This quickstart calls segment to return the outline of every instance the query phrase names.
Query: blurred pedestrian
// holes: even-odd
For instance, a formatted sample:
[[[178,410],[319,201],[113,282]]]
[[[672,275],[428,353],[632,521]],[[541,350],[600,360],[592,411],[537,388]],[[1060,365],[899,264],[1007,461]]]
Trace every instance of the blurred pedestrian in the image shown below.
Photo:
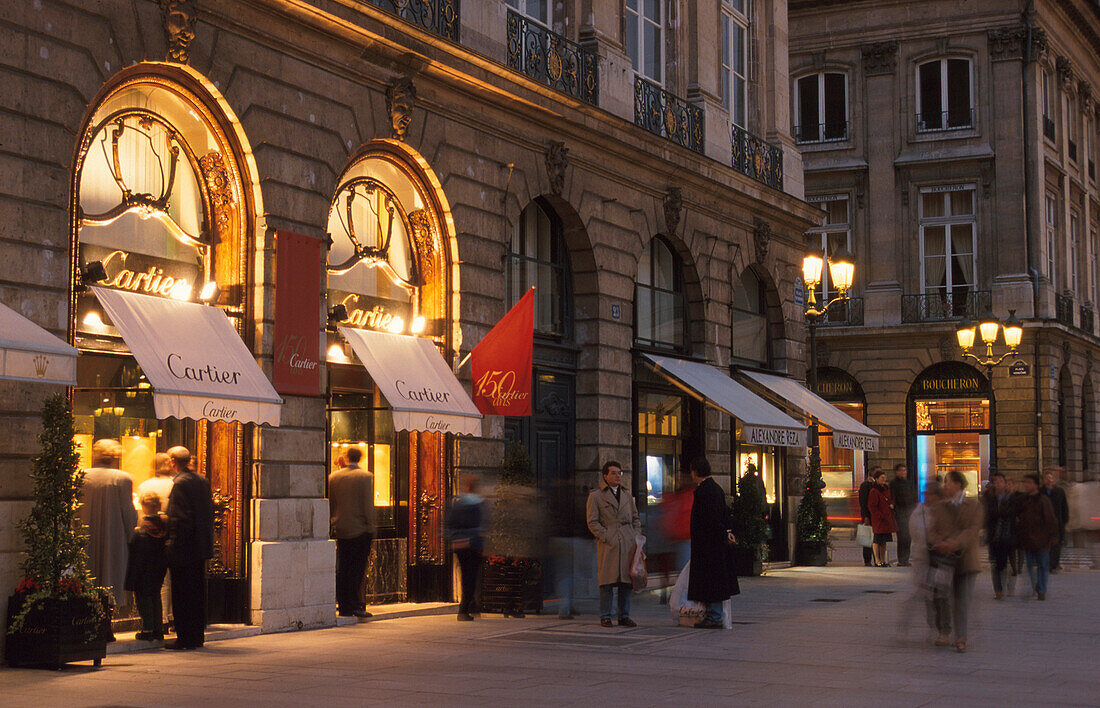
[[[1044,473],[1041,493],[1045,495],[1051,503],[1058,526],[1058,538],[1050,550],[1050,573],[1058,573],[1061,569],[1060,559],[1063,545],[1065,541],[1067,524],[1069,519],[1069,510],[1066,492],[1058,483],[1055,473],[1055,469],[1060,476],[1062,468],[1049,469]]]
[[[1040,482],[1037,474],[1029,474],[1024,477],[1024,495],[1017,512],[1017,520],[1020,545],[1023,549],[1032,588],[1039,600],[1045,600],[1050,568],[1050,549],[1056,544],[1059,537],[1059,523],[1053,507],[1048,496],[1040,492]]]
[[[632,495],[621,486],[622,476],[621,464],[610,459],[602,467],[601,487],[590,492],[586,507],[587,526],[596,539],[597,559],[597,580],[600,590],[600,620],[603,627],[612,627],[612,602],[617,594],[618,625],[635,628],[636,624],[630,617],[630,602],[632,589],[631,568],[637,538],[641,531],[640,518]]]
[[[164,645],[166,649],[195,649],[203,646],[206,620],[206,585],[205,570],[206,560],[213,556],[214,514],[210,481],[190,470],[191,454],[187,448],[177,445],[167,451],[172,461],[176,474],[169,500],[168,523],[167,557],[171,578],[172,601],[177,639]]]
[[[1009,564],[1010,570],[1007,589],[1009,596],[1015,593],[1016,580],[1024,567],[1023,552],[1019,544],[1018,523],[1014,517],[1013,522],[1013,536],[1016,541],[1009,555]],[[1019,506],[1025,495],[1020,489],[1020,480],[1015,477],[1007,478],[1007,489],[1013,507],[1018,514]]]
[[[979,538],[983,520],[982,506],[976,499],[965,495],[967,481],[964,475],[955,469],[947,472],[943,483],[944,501],[938,505],[933,524],[929,531],[929,543],[934,552],[955,558],[951,605],[951,612],[957,652],[965,652],[967,647],[968,615],[975,577],[980,570]]]
[[[858,500],[861,518],[861,523],[865,525],[871,525],[870,512],[868,506],[870,492],[874,484],[873,480],[875,474],[882,468],[876,465],[871,467],[865,476],[864,480],[860,485],[858,489]],[[862,552],[864,565],[869,567],[873,565],[873,555],[872,548],[868,547],[862,547]]]
[[[1016,513],[1014,501],[1008,490],[1006,478],[1002,473],[996,471],[993,475],[989,492],[983,497],[985,504],[986,536],[989,549],[992,582],[996,601],[1004,598],[1005,577],[1010,557],[1014,550],[1015,544],[1014,526]]]
[[[88,568],[98,584],[108,589],[116,606],[120,608],[127,603],[124,585],[128,561],[128,547],[137,522],[137,512],[134,506],[132,479],[129,474],[119,469],[124,447],[114,439],[99,439],[92,446],[92,467],[85,470],[81,504],[76,511],[88,534],[87,541]]]
[[[908,468],[903,462],[894,466],[894,478],[890,483],[890,487],[893,498],[895,519],[897,528],[897,552],[898,566],[905,567],[910,567],[911,541],[909,530],[909,524],[910,516],[917,503],[917,497],[915,485],[908,478]]]
[[[167,516],[161,512],[160,496],[153,490],[147,490],[138,497],[143,513],[129,546],[129,558],[124,588],[134,593],[134,599],[143,627],[134,637],[140,641],[161,641],[164,636],[161,590],[167,570],[167,559],[165,551],[167,536]]]
[[[337,611],[340,616],[364,619],[371,617],[360,597],[360,590],[368,563],[372,543],[376,529],[376,513],[374,501],[374,474],[360,467],[362,452],[359,447],[349,447],[345,454],[346,465],[329,474],[330,531],[336,542],[336,593]]]
[[[451,546],[459,563],[461,579],[461,597],[457,617],[459,621],[471,621],[477,612],[476,599],[483,559],[485,516],[483,499],[478,493],[481,479],[475,474],[464,474],[460,480],[460,493],[452,502],[446,521],[446,527]]]
[[[739,593],[738,581],[731,565],[729,547],[735,542],[724,491],[711,477],[711,466],[705,458],[700,457],[691,462],[690,470],[696,485],[691,514],[691,559],[689,570],[688,601],[705,603],[705,618],[696,624],[695,628],[721,628],[723,624],[722,602]]]
[[[938,633],[938,644],[945,645],[949,643],[950,625],[949,593],[935,587],[929,582],[930,556],[928,538],[929,530],[937,512],[937,506],[942,500],[941,486],[939,482],[929,481],[924,488],[924,501],[915,508],[909,519],[909,528],[913,551],[911,555],[912,576],[916,590],[911,597],[923,606],[928,626]],[[903,613],[904,620],[908,613]]]
[[[886,482],[886,473],[878,467],[874,474],[872,486],[868,496],[868,507],[873,533],[873,554],[876,567],[889,567],[887,544],[893,540],[893,533],[897,532],[898,527],[894,512],[895,506],[890,488]]]

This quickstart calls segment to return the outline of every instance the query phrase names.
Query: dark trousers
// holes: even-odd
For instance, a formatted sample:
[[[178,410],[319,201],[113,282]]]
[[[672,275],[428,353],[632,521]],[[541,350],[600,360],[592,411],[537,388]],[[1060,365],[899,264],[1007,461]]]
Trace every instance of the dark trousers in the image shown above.
[[[338,613],[348,615],[362,609],[359,592],[368,562],[373,535],[369,532],[357,537],[346,539],[337,538],[336,596]]]
[[[909,511],[897,511],[895,515],[898,528],[897,537],[897,559],[899,564],[904,565],[908,565],[910,561],[911,538],[909,530]]]
[[[458,610],[459,614],[471,614],[478,611],[477,600],[477,591],[480,581],[483,557],[479,551],[467,548],[454,551],[460,565],[461,585],[461,598]]]
[[[1002,594],[1004,590],[1004,580],[1008,566],[1010,557],[1015,552],[1008,544],[990,544],[989,548],[992,582],[995,593]]]
[[[1060,562],[1061,553],[1065,537],[1065,529],[1063,526],[1060,531],[1059,540],[1050,549],[1049,557],[1050,569],[1053,570],[1057,570],[1061,569]]]
[[[862,550],[863,560],[866,566],[872,564],[873,560],[873,553],[871,547],[863,547]]]
[[[135,604],[142,622],[142,632],[163,637],[162,604],[159,588],[155,593],[147,594],[134,592]]]
[[[177,640],[181,645],[197,647],[203,645],[206,620],[206,601],[205,560],[199,562],[171,567],[171,594]]]

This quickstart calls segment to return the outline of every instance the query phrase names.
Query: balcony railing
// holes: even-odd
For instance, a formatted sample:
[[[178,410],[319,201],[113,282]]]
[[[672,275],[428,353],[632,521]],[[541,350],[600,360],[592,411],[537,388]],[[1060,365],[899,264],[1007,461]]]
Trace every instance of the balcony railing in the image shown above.
[[[783,190],[783,153],[781,148],[770,144],[736,125],[731,125],[731,163],[733,168],[752,178],[778,190]]]
[[[370,4],[393,14],[408,22],[451,41],[458,42],[460,37],[460,0],[365,0]]]
[[[1043,115],[1043,133],[1046,138],[1054,141],[1056,138],[1055,122],[1050,117]]]
[[[1055,311],[1056,320],[1060,323],[1069,327],[1074,327],[1074,298],[1069,294],[1056,294],[1055,304],[1056,306]]]
[[[831,306],[828,312],[819,322],[819,326],[862,326],[864,322],[864,298],[849,298],[846,300],[838,302]]]
[[[1077,145],[1075,141],[1071,140],[1067,140],[1068,152],[1069,159],[1075,162],[1077,161],[1078,155]]]
[[[1092,307],[1082,304],[1079,309],[1079,328],[1082,330],[1091,334],[1094,332],[1094,311]]]
[[[974,124],[974,109],[962,109],[939,112],[924,112],[916,114],[916,129],[918,133],[933,132],[941,132],[972,128]]]
[[[703,110],[674,95],[645,79],[636,76],[634,86],[634,102],[635,124],[655,134],[666,138],[682,146],[700,153],[704,151],[704,140],[705,130]]]
[[[794,127],[794,136],[797,143],[801,144],[843,141],[848,139],[848,121],[843,122],[815,124]]]
[[[970,290],[958,288],[950,292],[939,292],[920,294],[902,295],[902,323],[950,321],[966,318],[973,320],[979,319],[991,306],[991,292],[987,290]]]
[[[508,63],[511,68],[564,93],[594,105],[598,104],[598,68],[597,55],[545,28],[531,22],[525,17],[509,10],[507,21],[508,43]]]

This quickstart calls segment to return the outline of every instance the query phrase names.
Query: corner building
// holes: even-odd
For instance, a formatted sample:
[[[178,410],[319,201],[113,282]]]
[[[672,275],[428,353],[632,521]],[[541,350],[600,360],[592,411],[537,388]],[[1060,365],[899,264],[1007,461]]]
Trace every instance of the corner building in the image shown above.
[[[210,621],[247,622],[272,631],[334,624],[334,549],[329,537],[326,476],[346,448],[358,445],[375,477],[380,526],[363,589],[367,602],[449,599],[454,588],[442,517],[460,475],[477,471],[493,482],[506,438],[526,442],[551,513],[551,533],[573,549],[579,600],[594,590],[592,543],[584,526],[583,505],[605,459],[621,460],[640,507],[652,509],[694,455],[708,454],[724,487],[747,460],[768,457],[777,557],[784,557],[804,447],[747,446],[731,413],[659,372],[647,354],[705,363],[728,376],[732,366],[804,376],[803,325],[794,294],[805,232],[820,222],[818,211],[802,201],[801,162],[790,133],[785,2],[449,2],[105,2],[80,9],[47,1],[16,4],[7,28],[0,169],[8,186],[0,203],[0,301],[80,349],[72,398],[83,456],[94,439],[111,436],[124,444],[123,467],[139,482],[151,474],[155,452],[186,444],[216,489],[218,554],[210,565]],[[530,286],[537,287],[535,369],[531,418],[455,417],[455,428],[432,428],[387,396],[379,362],[407,343],[372,357],[370,347],[388,337],[420,337],[452,370]],[[0,383],[0,584],[18,584],[18,522],[27,511],[40,403],[56,384],[4,381]],[[194,391],[160,384],[145,352],[180,343],[193,385],[252,381],[254,388],[195,406]],[[224,346],[202,348],[178,323],[184,311],[212,324]],[[447,378],[431,367],[408,367],[406,392],[433,389]],[[133,323],[106,303],[118,300],[170,314]],[[205,360],[240,346],[249,356],[227,368]],[[263,375],[233,377],[255,362]],[[468,393],[469,368],[457,375]]]
[[[1047,2],[794,2],[790,3],[792,129],[805,163],[806,199],[826,212],[825,224],[811,233],[810,244],[828,253],[844,246],[855,254],[859,277],[851,307],[833,317],[821,331],[818,363],[823,395],[862,409],[867,423],[882,434],[881,450],[866,460],[887,468],[904,461],[919,481],[955,468],[967,475],[975,491],[996,469],[1014,477],[1060,464],[1070,481],[1093,479],[1097,460],[1095,358],[1099,352],[1096,326],[1100,201],[1097,179],[1100,69],[1100,14],[1095,3],[1063,0]],[[1013,312],[1026,323],[1020,352],[989,371],[961,355],[954,332],[961,319],[978,320],[989,310],[1003,321]],[[863,478],[863,470],[840,458],[826,460],[833,516],[852,516],[846,499]],[[1006,352],[1001,338],[993,354]]]

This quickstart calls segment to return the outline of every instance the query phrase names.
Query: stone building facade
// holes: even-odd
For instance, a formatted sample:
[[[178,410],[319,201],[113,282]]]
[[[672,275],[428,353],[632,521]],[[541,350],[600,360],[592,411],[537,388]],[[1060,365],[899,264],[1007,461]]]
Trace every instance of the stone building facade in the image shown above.
[[[765,368],[803,373],[803,326],[795,290],[804,232],[819,221],[817,210],[802,202],[801,161],[790,134],[785,1],[659,2],[652,18],[617,0],[573,0],[553,3],[416,1],[98,2],[83,7],[38,0],[13,6],[7,27],[0,169],[8,186],[0,203],[0,300],[83,351],[73,403],[97,437],[104,416],[127,417],[126,401],[149,393],[137,379],[124,342],[92,336],[81,274],[94,255],[89,193],[116,182],[141,220],[129,233],[140,247],[149,221],[191,222],[202,238],[171,232],[163,258],[150,266],[219,280],[217,300],[268,377],[282,362],[280,291],[320,276],[320,289],[304,308],[319,320],[304,339],[322,353],[316,389],[282,395],[280,425],[142,418],[113,429],[160,449],[166,441],[192,441],[220,497],[219,556],[211,573],[211,619],[249,622],[270,631],[334,624],[333,545],[328,533],[326,479],[340,446],[363,445],[387,483],[388,531],[379,533],[371,572],[393,576],[367,594],[377,600],[449,598],[452,580],[442,529],[443,511],[459,475],[478,471],[492,481],[507,436],[528,441],[562,536],[582,537],[575,511],[609,457],[631,466],[640,503],[648,480],[638,472],[639,379],[660,396],[683,394],[642,365],[639,352],[660,351],[728,367],[739,340],[732,330],[736,282],[751,273]],[[427,317],[427,331],[450,367],[459,363],[530,283],[537,284],[535,415],[529,419],[484,418],[475,437],[395,431],[384,401],[334,327],[367,326],[370,305]],[[0,381],[0,585],[18,583],[19,541],[15,524],[28,507],[39,403],[51,386]],[[672,432],[676,467],[690,454],[708,454],[728,488],[734,423],[729,416],[684,396],[691,423]],[[385,218],[405,233],[401,261],[379,240],[373,252],[348,235],[351,222],[380,226]],[[361,309],[336,260],[341,247],[370,262],[370,297]],[[329,261],[276,262],[280,247],[296,239]],[[89,383],[91,361],[115,365],[112,381]],[[172,238],[199,253],[199,272],[176,256],[181,248]],[[128,149],[143,154],[145,172],[127,172]],[[801,448],[792,448],[786,474],[797,475]],[[80,403],[90,391],[116,403]],[[151,180],[147,195],[125,181]]]
[[[956,467],[984,482],[993,468],[1015,476],[1056,465],[1065,466],[1070,480],[1093,479],[1098,451],[1095,422],[1097,333],[1098,159],[1096,86],[1100,81],[1100,15],[1094,3],[1060,0],[1048,2],[791,2],[790,13],[793,130],[804,158],[807,200],[827,210],[826,225],[812,233],[811,242],[821,248],[849,247],[857,259],[856,301],[823,329],[818,363],[841,390],[856,392],[869,424],[883,435],[881,450],[867,461],[889,467],[903,461],[922,476]],[[1020,353],[992,369],[992,390],[985,369],[962,356],[954,331],[962,318],[978,319],[989,309],[1003,322],[1012,311],[1026,323]],[[856,470],[849,484],[857,486],[863,476]],[[1006,352],[1000,338],[993,354]]]

